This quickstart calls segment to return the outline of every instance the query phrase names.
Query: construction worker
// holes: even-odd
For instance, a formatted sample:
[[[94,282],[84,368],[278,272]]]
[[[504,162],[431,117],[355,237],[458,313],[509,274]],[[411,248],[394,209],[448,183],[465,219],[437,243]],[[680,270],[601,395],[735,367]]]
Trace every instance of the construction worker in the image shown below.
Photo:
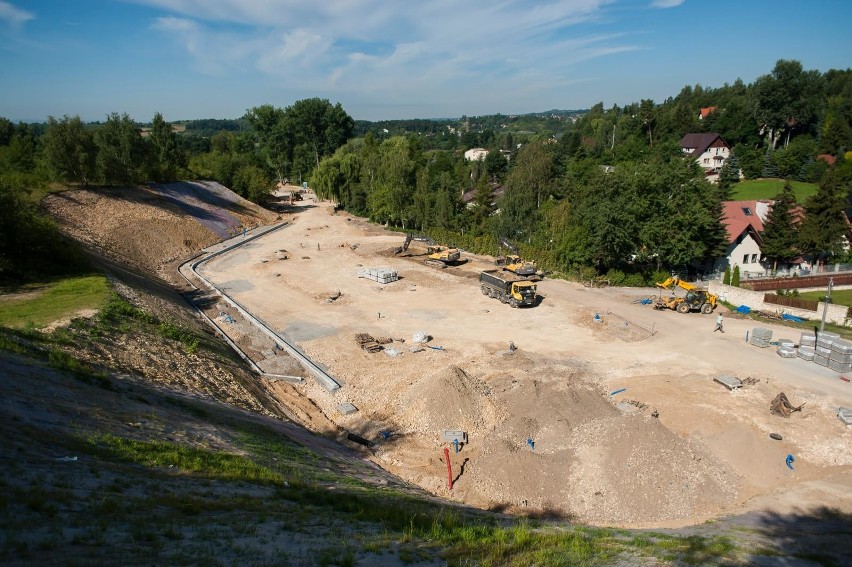
[[[716,326],[713,332],[720,331],[724,334],[723,323],[723,316],[720,312],[718,316],[717,315]]]

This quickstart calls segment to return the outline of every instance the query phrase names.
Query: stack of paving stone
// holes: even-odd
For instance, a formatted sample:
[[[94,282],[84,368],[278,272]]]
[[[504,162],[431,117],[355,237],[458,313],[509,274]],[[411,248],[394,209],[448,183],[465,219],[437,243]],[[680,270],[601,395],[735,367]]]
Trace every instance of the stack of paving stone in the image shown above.
[[[399,280],[397,271],[390,268],[369,268],[367,269],[361,270],[357,273],[359,278],[366,278],[382,284],[386,284]]]
[[[784,358],[794,358],[797,356],[795,347],[795,343],[790,339],[778,339],[777,343],[779,348],[776,351],[778,355]]]
[[[762,348],[766,348],[770,346],[772,335],[772,330],[765,328],[755,328],[751,331],[749,342],[753,345]]]
[[[829,360],[832,354],[832,346],[835,341],[839,341],[841,339],[837,333],[823,332],[818,334],[813,361],[814,362],[822,366],[828,366]]]
[[[812,361],[814,360],[816,344],[816,336],[811,333],[802,333],[800,339],[799,345],[797,353],[798,357],[808,361]]]
[[[852,342],[839,338],[832,341],[831,347],[831,352],[829,356],[828,367],[838,372],[845,373],[852,372]]]
[[[797,356],[796,349],[791,345],[784,344],[780,344],[776,350],[777,354],[783,358],[794,358]]]

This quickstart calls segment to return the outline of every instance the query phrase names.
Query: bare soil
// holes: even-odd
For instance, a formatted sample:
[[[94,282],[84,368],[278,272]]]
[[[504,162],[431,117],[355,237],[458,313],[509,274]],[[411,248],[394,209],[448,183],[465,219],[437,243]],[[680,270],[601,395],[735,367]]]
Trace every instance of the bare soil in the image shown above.
[[[722,515],[755,511],[786,513],[828,506],[852,513],[852,433],[834,416],[837,406],[852,407],[852,386],[830,370],[799,359],[782,359],[771,349],[759,349],[744,342],[753,321],[728,319],[725,334],[713,333],[715,316],[662,312],[631,302],[654,291],[629,289],[590,289],[572,283],[547,279],[539,283],[540,305],[516,310],[480,294],[477,272],[492,265],[492,258],[465,254],[466,264],[442,270],[425,266],[417,242],[404,255],[393,255],[403,237],[309,199],[281,212],[292,224],[202,265],[203,274],[236,300],[285,335],[344,384],[333,394],[308,377],[304,384],[260,383],[289,416],[314,430],[336,436],[351,431],[377,443],[366,455],[385,469],[440,496],[480,507],[526,513],[549,511],[592,524],[640,527],[673,527],[697,524]],[[182,213],[126,193],[119,198],[73,192],[47,203],[67,231],[169,281],[180,281],[170,269],[220,238]],[[299,370],[242,322],[218,326],[260,363],[286,373]],[[466,430],[470,442],[451,455],[455,484],[448,491],[442,437],[444,430]],[[355,342],[357,332],[391,338],[399,356],[364,352]],[[805,409],[787,419],[769,414],[769,402],[781,391]],[[357,276],[359,269],[388,266],[398,271],[401,280],[384,285]],[[755,378],[755,383],[731,393],[712,380],[721,374]],[[412,353],[413,335],[422,330],[433,338],[424,349]],[[342,402],[352,402],[360,411],[346,416],[337,409]],[[228,310],[215,302],[205,309],[214,319]],[[774,338],[798,339],[788,328],[776,327]],[[252,219],[258,224],[272,221],[273,215],[259,211]],[[129,203],[134,216],[115,221]],[[793,470],[784,464],[787,453],[796,456]],[[165,217],[153,223],[152,206]],[[774,432],[783,435],[782,442],[768,438]],[[519,348],[508,354],[510,340]]]

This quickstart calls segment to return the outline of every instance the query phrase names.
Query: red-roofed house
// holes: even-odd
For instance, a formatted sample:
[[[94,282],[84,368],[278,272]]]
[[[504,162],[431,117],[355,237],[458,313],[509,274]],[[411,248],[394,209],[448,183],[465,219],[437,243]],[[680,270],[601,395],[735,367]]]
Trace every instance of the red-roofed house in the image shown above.
[[[680,146],[683,152],[695,159],[703,169],[708,180],[714,181],[718,179],[718,174],[724,162],[730,155],[730,148],[718,133],[688,133],[681,139]]]
[[[726,226],[728,237],[728,245],[725,256],[716,261],[714,268],[717,271],[723,271],[728,267],[740,266],[741,277],[747,277],[751,274],[765,274],[766,268],[760,263],[763,259],[761,251],[763,223],[770,209],[772,201],[724,201],[724,217],[723,222]]]
[[[709,107],[705,107],[700,109],[699,120],[703,120],[704,119],[712,113],[716,111],[717,107],[715,106],[711,106]]]

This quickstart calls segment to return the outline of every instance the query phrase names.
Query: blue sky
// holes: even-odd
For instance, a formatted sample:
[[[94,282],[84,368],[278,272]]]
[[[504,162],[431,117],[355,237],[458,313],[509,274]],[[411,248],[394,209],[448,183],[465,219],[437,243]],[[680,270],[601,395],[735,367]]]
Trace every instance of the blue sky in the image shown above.
[[[852,62],[852,1],[846,0],[573,0],[551,1],[501,0],[103,0],[0,0],[0,115],[16,121],[45,120],[47,116],[78,115],[85,120],[101,120],[110,112],[126,112],[138,121],[148,121],[159,111],[168,120],[240,117],[248,108],[266,103],[283,108],[303,98],[318,97],[338,103],[355,119],[427,118],[585,108],[602,101],[607,108],[649,98],[659,102],[678,93],[685,84],[715,87],[740,78],[747,83],[770,71],[778,59],[797,59],[808,69],[848,68]]]

